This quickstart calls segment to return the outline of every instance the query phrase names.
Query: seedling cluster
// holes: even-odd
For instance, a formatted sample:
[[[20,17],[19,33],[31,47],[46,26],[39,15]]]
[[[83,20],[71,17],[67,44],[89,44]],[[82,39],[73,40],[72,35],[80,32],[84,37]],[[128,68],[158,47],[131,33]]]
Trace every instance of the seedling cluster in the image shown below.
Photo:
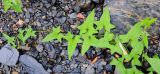
[[[76,34],[76,35],[71,32],[69,32],[66,34],[62,33],[60,27],[53,27],[52,32],[45,37],[42,41],[43,42],[47,42],[55,40],[57,40],[62,43],[62,39],[67,41],[68,43],[68,57],[71,61],[71,58],[77,46],[77,44],[80,44],[81,46],[81,54],[84,55],[90,48],[92,46],[96,48],[98,48],[109,49],[112,55],[118,55],[118,57],[114,57],[110,64],[113,65],[115,65],[116,69],[122,74],[143,74],[143,72],[136,67],[138,66],[142,66],[142,65],[141,61],[145,61],[144,60],[148,61],[151,66],[150,67],[148,70],[151,74],[155,71],[156,72],[160,74],[160,65],[156,65],[159,64],[160,64],[160,60],[158,56],[155,55],[153,58],[150,58],[144,50],[146,48],[148,48],[148,35],[149,35],[146,31],[156,20],[155,18],[151,19],[152,18],[146,18],[135,24],[127,34],[122,35],[118,35],[118,36],[111,32],[111,29],[115,28],[115,26],[111,24],[110,20],[110,16],[109,11],[107,7],[105,7],[103,11],[103,13],[100,19],[101,20],[95,20],[95,10],[92,10],[91,12],[83,23],[77,27],[79,31],[79,34]],[[21,43],[25,43],[27,39],[31,37],[35,37],[35,31],[33,31],[31,27],[30,27],[23,30],[21,29],[19,29],[19,34],[17,35],[18,39],[19,40],[23,42]],[[14,9],[18,12],[22,11],[21,10],[21,4],[20,0],[3,0],[4,8],[5,12],[6,11],[10,8]],[[3,34],[3,35],[7,40],[8,43],[12,45],[12,47],[16,48],[16,46],[15,41],[16,43],[15,37],[11,37],[4,33]],[[129,62],[131,63],[131,67],[130,68],[126,68],[124,65],[125,62]],[[103,31],[103,33],[100,33],[100,31]],[[127,48],[129,47],[130,49]]]

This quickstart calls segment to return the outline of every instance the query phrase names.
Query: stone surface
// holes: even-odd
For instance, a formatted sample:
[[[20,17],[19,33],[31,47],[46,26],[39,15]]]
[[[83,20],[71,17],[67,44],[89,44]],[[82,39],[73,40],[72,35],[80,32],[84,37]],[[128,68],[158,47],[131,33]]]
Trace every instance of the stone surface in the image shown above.
[[[53,68],[53,72],[58,73],[59,73],[63,72],[65,68],[63,67],[65,66],[59,65],[58,65]]]
[[[95,72],[95,71],[93,67],[89,65],[86,69],[85,74],[94,74]]]
[[[30,74],[49,74],[43,67],[41,64],[36,61],[37,60],[32,57],[28,55],[24,55],[26,54],[22,55],[21,55],[19,60],[21,64],[22,64],[25,69],[26,67],[27,72]]]
[[[8,44],[6,45],[5,46],[1,48],[0,53],[0,63],[2,63],[6,65],[13,66],[16,64],[19,56],[19,52],[17,51],[18,50],[13,48]]]

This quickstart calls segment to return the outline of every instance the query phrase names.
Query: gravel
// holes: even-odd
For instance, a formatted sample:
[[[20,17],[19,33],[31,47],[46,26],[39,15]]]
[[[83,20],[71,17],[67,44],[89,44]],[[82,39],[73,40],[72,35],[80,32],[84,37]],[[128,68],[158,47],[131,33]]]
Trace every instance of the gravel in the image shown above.
[[[70,18],[75,19],[77,15],[76,13],[71,13],[69,16]]]
[[[159,14],[160,9],[159,0],[123,0],[104,0],[104,4],[103,5],[103,0],[30,0],[30,2],[25,2],[27,1],[22,0],[23,4],[23,13],[14,13],[12,9],[6,13],[4,13],[2,7],[1,0],[0,1],[0,25],[4,32],[6,32],[11,35],[15,35],[18,33],[12,33],[14,32],[12,26],[14,24],[20,19],[24,20],[24,26],[21,28],[28,26],[28,25],[32,26],[35,30],[38,30],[37,34],[39,38],[40,39],[34,38],[30,39],[25,43],[29,43],[29,47],[25,46],[27,45],[19,46],[24,50],[13,50],[16,51],[17,58],[12,56],[13,52],[7,48],[6,47],[4,51],[4,47],[5,42],[3,42],[0,46],[1,50],[0,51],[0,62],[4,64],[9,64],[9,67],[7,67],[1,66],[0,69],[4,74],[8,73],[12,70],[17,70],[17,68],[20,70],[20,74],[33,73],[34,73],[34,71],[29,69],[37,68],[35,69],[42,69],[43,72],[48,72],[52,74],[66,73],[73,74],[102,74],[105,72],[106,74],[110,74],[116,73],[116,69],[110,65],[108,64],[111,60],[113,57],[110,53],[109,51],[105,51],[100,49],[96,49],[92,47],[86,54],[85,56],[82,56],[79,51],[80,51],[80,47],[78,45],[78,49],[74,52],[73,58],[72,60],[68,60],[67,48],[67,44],[66,41],[62,40],[62,43],[56,41],[45,43],[41,43],[41,41],[49,32],[47,31],[53,27],[60,26],[63,32],[63,33],[67,33],[67,31],[71,31],[76,34],[80,32],[76,30],[73,30],[72,26],[81,24],[84,20],[85,19],[79,19],[75,16],[79,13],[83,14],[86,17],[94,7],[96,11],[95,12],[96,14],[95,19],[99,19],[102,13],[102,7],[107,5],[109,8],[111,16],[111,23],[113,23],[116,27],[117,28],[112,30],[112,31],[117,34],[123,34],[127,32],[134,24],[140,20],[139,17],[143,18],[148,16],[151,17],[155,17],[159,20],[152,27],[150,31],[149,29],[150,34],[155,34],[150,37],[154,36],[159,36],[160,31],[159,27],[160,21],[160,12]],[[160,49],[159,39],[160,38],[156,39],[159,43],[150,45],[148,50],[150,54],[158,53]],[[97,56],[101,57],[92,65],[91,66],[91,61]],[[21,62],[17,62],[18,55],[18,51],[20,51],[19,52],[21,56],[19,60]],[[14,62],[7,63],[6,62],[11,56],[13,59],[9,59],[9,61],[13,61],[14,60]],[[16,67],[14,67],[10,68],[11,63]],[[38,68],[34,65],[38,65],[40,66],[37,66],[42,68]],[[35,42],[30,42],[33,40]],[[27,54],[28,55],[23,55],[23,54]],[[27,66],[31,66],[32,67],[27,67]],[[37,70],[40,72],[42,71]],[[26,59],[29,58],[28,60]],[[23,65],[18,65],[21,64]]]

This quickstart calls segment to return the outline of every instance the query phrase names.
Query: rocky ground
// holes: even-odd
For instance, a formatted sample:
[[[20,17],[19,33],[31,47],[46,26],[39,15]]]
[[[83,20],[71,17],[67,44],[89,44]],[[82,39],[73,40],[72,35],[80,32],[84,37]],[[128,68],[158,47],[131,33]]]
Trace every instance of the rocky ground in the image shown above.
[[[119,34],[125,33],[137,22],[146,17],[152,17],[157,18],[157,22],[153,25],[149,31],[150,35],[149,40],[150,40],[149,49],[145,49],[151,54],[158,53],[160,56],[160,45],[159,41],[160,31],[160,0],[22,0],[23,6],[23,13],[16,13],[12,10],[10,10],[6,13],[4,13],[2,3],[0,0],[0,32],[6,32],[13,36],[17,33],[17,28],[23,28],[29,25],[32,26],[33,29],[38,31],[37,34],[38,36],[35,38],[27,40],[28,47],[22,46],[23,48],[17,50],[12,48],[8,45],[5,45],[6,41],[4,37],[0,33],[0,58],[1,62],[0,67],[0,74],[19,74],[17,73],[24,74],[28,74],[26,73],[33,74],[114,74],[114,67],[109,64],[113,56],[109,52],[108,50],[97,50],[92,48],[87,52],[85,56],[83,56],[79,53],[80,49],[77,48],[73,56],[72,61],[68,60],[67,53],[67,43],[65,42],[59,43],[55,41],[47,43],[42,43],[41,40],[48,34],[48,30],[56,26],[60,25],[64,32],[71,31],[75,33],[79,32],[74,28],[83,22],[85,17],[89,14],[92,9],[96,8],[96,19],[99,19],[102,13],[102,8],[107,5],[109,8],[111,16],[111,22],[117,27],[113,31],[114,33]],[[15,25],[20,20],[25,22],[21,25]],[[84,16],[84,18],[77,17],[78,13]],[[95,62],[94,61],[95,59],[99,59]],[[149,65],[144,63],[144,66]]]

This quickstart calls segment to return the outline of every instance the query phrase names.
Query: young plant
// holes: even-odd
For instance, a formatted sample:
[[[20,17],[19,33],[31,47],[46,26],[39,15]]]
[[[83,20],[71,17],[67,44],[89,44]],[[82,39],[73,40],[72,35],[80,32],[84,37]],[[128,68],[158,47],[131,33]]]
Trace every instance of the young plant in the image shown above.
[[[15,39],[15,37],[11,37],[4,33],[2,33],[5,38],[6,39],[8,44],[9,44],[14,48],[16,48],[16,42],[15,44],[16,40],[20,40],[24,43],[25,43],[27,39],[31,37],[35,37],[36,36],[35,33],[37,31],[33,31],[31,27],[29,25],[29,28],[25,28],[24,30],[20,29],[19,30],[19,34],[17,36],[18,39]]]
[[[68,34],[64,35],[65,34],[60,33],[60,29],[59,27],[57,28],[53,28],[53,31],[45,37],[42,41],[42,42],[46,42],[51,41],[55,39],[59,40],[60,42],[62,38],[68,41],[68,56],[70,60],[75,50],[78,43],[81,43],[82,45],[81,54],[83,55],[89,50],[90,46],[92,46],[100,48],[113,48],[113,45],[112,45],[108,42],[112,40],[114,36],[113,33],[110,33],[110,29],[114,28],[114,26],[110,23],[110,19],[109,12],[107,7],[105,7],[105,8],[102,15],[100,20],[99,21],[95,21],[94,16],[95,16],[95,12],[93,9],[91,12],[83,23],[82,25],[78,26],[78,28],[80,31],[81,32],[77,35],[71,34],[69,31]],[[103,35],[103,37],[99,38],[97,38],[97,34],[101,31],[99,30],[103,30],[104,29],[105,31]],[[95,23],[97,27],[94,27],[94,25]]]
[[[107,7],[105,7],[103,11],[103,13],[99,21],[95,21],[94,18],[95,15],[94,10],[93,10],[87,18],[85,22],[81,25],[79,29],[80,31],[80,35],[82,36],[83,42],[81,52],[82,56],[83,55],[88,51],[90,46],[92,46],[100,48],[112,48],[113,46],[109,44],[109,40],[110,42],[113,38],[114,36],[111,32],[110,34],[110,29],[113,29],[115,26],[110,23],[110,15]],[[102,30],[104,30],[105,31],[103,35],[104,36],[98,39],[95,35],[92,35],[98,33]],[[95,29],[94,27],[94,23],[95,23],[97,27]],[[88,32],[84,32],[82,31],[86,30]],[[83,34],[81,33],[83,32]],[[81,27],[82,26],[84,27]]]
[[[149,72],[150,70],[150,74],[153,74],[154,70],[155,71],[159,74],[160,74],[160,64],[159,66],[160,62],[160,58],[156,55],[152,58],[149,58],[147,54],[144,54],[144,58],[148,61],[151,66],[148,70]]]
[[[16,48],[15,39],[15,37],[11,37],[4,33],[3,34],[3,35],[6,39],[8,44],[9,44],[14,48]]]
[[[21,10],[22,6],[21,0],[2,0],[2,1],[4,8],[4,12],[5,12],[9,11],[7,10],[11,8],[12,9],[16,11],[17,12],[22,12],[22,8]]]
[[[29,28],[23,29],[25,30],[19,29],[19,31],[18,38],[24,43],[25,43],[27,39],[31,37],[35,37],[36,36],[35,33],[37,31],[33,31],[31,27],[29,25]]]
[[[83,55],[89,50],[90,46],[92,46],[96,48],[106,48],[110,49],[112,55],[113,54],[117,53],[115,54],[121,55],[116,57],[111,61],[111,63],[109,64],[115,65],[117,70],[122,74],[135,74],[135,73],[139,74],[143,74],[143,72],[138,69],[137,70],[137,66],[142,66],[141,62],[140,57],[144,58],[150,63],[151,67],[150,69],[151,73],[154,71],[155,71],[160,74],[159,69],[160,67],[155,65],[153,61],[159,62],[159,58],[151,58],[140,56],[143,55],[143,50],[146,48],[148,48],[148,36],[149,34],[145,31],[157,20],[155,19],[147,18],[135,24],[127,34],[115,36],[111,31],[115,26],[110,23],[110,16],[109,11],[107,7],[105,7],[103,11],[103,13],[99,21],[94,20],[94,16],[95,16],[94,10],[92,11],[91,12],[83,23],[82,25],[78,26],[78,28],[80,31],[81,32],[77,35],[75,35],[69,32],[65,35],[61,33],[60,34],[60,29],[53,28],[53,32],[48,35],[41,41],[46,42],[53,40],[54,39],[58,39],[60,42],[61,38],[62,38],[68,41],[68,56],[70,60],[75,50],[78,43],[82,45],[81,54]],[[126,68],[124,65],[125,62],[129,62],[131,63],[131,67],[130,68]],[[102,30],[105,32],[101,33],[101,36],[99,36],[99,34]],[[130,49],[127,49],[127,47],[130,47]],[[126,44],[127,44],[127,46],[123,46]],[[96,24],[96,28],[95,26]]]
[[[129,73],[130,74],[134,74],[138,72],[139,74],[143,74],[140,70],[139,72],[137,68],[136,70],[136,66],[141,66],[140,60],[139,59],[143,53],[142,53],[146,46],[147,49],[148,47],[148,33],[145,31],[146,29],[147,28],[157,20],[155,19],[153,19],[147,18],[135,24],[131,29],[126,35],[120,35],[117,37],[118,41],[118,42],[115,43],[118,44],[119,44],[120,41],[121,45],[117,46],[119,45],[115,46],[118,48],[114,49],[111,49],[111,52],[114,53],[116,52],[118,53],[123,57],[121,57],[117,59],[113,59],[111,63],[111,64],[116,66],[116,67],[120,72],[121,74],[125,74]],[[122,47],[124,42],[125,43],[126,43],[131,46],[132,50],[131,48],[131,52],[129,52],[125,49],[127,48]],[[131,64],[132,68],[126,69],[123,64],[125,62],[131,62]],[[121,52],[117,52],[117,51],[120,51],[121,49]],[[125,55],[124,52],[127,52]],[[118,64],[120,63],[121,65]],[[121,68],[123,67],[124,69]],[[129,72],[127,71],[130,70]],[[114,50],[118,50],[116,51]],[[135,70],[132,70],[133,69]]]

